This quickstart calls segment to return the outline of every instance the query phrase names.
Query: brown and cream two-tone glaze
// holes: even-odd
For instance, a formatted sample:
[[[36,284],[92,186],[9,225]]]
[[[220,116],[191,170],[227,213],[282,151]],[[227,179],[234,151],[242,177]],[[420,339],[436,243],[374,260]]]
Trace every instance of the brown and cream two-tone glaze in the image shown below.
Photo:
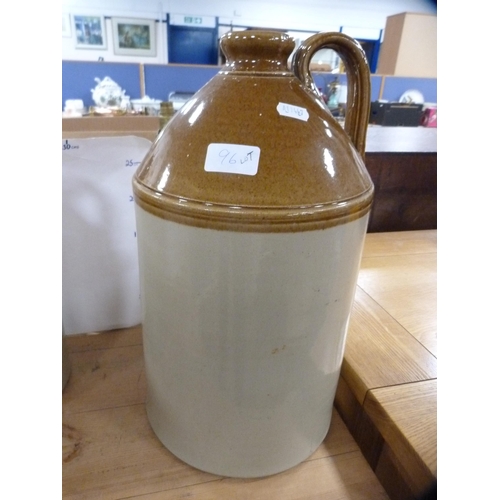
[[[162,131],[134,177],[135,201],[144,209],[160,217],[194,226],[252,232],[299,231],[328,227],[360,217],[369,211],[373,195],[373,186],[364,166],[363,160],[370,96],[369,70],[363,64],[364,55],[354,41],[341,34],[321,34],[314,37],[306,48],[299,49],[293,62],[294,74],[287,69],[287,60],[294,48],[294,41],[286,35],[261,31],[231,32],[221,39],[221,47],[227,58],[226,66],[180,110]],[[308,67],[310,59],[318,47],[332,47],[344,56],[350,77],[345,134],[316,91]],[[257,176],[208,172],[203,169],[208,146],[213,143],[246,144],[259,147],[261,152]],[[309,116],[307,121],[280,115],[277,109],[279,102],[307,110]]]
[[[293,73],[286,67],[295,42],[281,33],[246,31],[224,35],[221,44],[228,61],[224,68],[175,115],[162,131],[135,175],[134,186],[141,293],[144,355],[148,395],[146,409],[151,426],[162,443],[180,459],[206,472],[235,477],[260,477],[286,470],[310,456],[323,440],[329,428],[373,192],[362,158],[369,110],[369,70],[360,47],[352,39],[337,33],[319,34],[305,41],[293,57]],[[345,133],[317,95],[308,67],[315,50],[330,46],[340,53],[347,67],[349,87]]]

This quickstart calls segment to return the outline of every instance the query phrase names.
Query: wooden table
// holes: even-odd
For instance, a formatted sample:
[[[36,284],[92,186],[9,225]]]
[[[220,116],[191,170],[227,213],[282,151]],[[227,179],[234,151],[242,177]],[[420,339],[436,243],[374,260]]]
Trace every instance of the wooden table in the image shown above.
[[[393,499],[413,498],[421,494],[437,477],[436,439],[437,385],[436,275],[437,234],[435,230],[377,233],[367,235],[339,386],[336,396],[335,405],[380,481]]]
[[[148,424],[144,406],[146,390],[143,368],[141,326],[117,331],[66,337],[73,372],[63,393],[63,499],[121,499],[162,500],[187,498],[206,499],[349,499],[353,500],[406,499],[419,493],[436,476],[436,274],[436,231],[413,231],[400,233],[372,233],[367,237],[341,377],[330,432],[322,445],[308,460],[286,472],[262,479],[243,480],[224,478],[199,471],[179,461],[158,441]]]

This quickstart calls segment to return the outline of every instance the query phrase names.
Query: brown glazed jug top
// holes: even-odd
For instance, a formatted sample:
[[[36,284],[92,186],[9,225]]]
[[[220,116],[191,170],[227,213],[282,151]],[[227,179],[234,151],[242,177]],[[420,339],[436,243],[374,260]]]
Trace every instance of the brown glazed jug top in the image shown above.
[[[362,160],[364,151],[357,151],[351,139],[333,117],[318,94],[314,92],[297,69],[293,73],[287,66],[287,61],[294,48],[294,40],[285,34],[264,31],[231,32],[221,39],[221,47],[227,58],[227,63],[216,76],[193,96],[162,130],[134,176],[133,185],[136,203],[148,212],[165,219],[194,226],[235,231],[266,232],[291,232],[325,228],[359,218],[369,211],[373,196],[373,185]],[[354,118],[364,140],[368,118],[366,114]],[[369,86],[358,99],[364,99],[363,110],[369,105]]]

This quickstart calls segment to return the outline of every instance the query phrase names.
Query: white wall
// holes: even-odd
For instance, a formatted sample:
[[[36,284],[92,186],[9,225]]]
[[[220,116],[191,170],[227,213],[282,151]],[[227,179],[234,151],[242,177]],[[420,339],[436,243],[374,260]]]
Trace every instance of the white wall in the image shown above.
[[[157,19],[165,19],[167,13],[219,17],[219,23],[256,27],[285,29],[289,30],[322,31],[343,31],[352,36],[360,38],[378,38],[378,34],[383,30],[388,16],[404,12],[436,12],[435,2],[428,0],[211,0],[66,0],[62,0],[62,13]],[[107,61],[167,63],[165,23],[158,23],[157,57],[140,58],[114,55],[110,19],[106,21],[107,50],[91,50],[75,49],[73,38],[62,38],[62,59],[71,60],[90,60],[95,61],[101,56]]]

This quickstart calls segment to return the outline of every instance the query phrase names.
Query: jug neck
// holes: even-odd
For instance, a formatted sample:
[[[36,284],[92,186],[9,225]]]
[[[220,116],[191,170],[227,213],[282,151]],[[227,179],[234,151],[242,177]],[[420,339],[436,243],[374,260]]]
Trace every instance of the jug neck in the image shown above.
[[[292,37],[284,33],[270,31],[256,30],[247,30],[227,33],[221,38],[220,45],[227,61],[223,70],[229,72],[241,72],[260,73],[291,76],[292,74],[288,68],[288,59],[295,47],[295,44]]]

